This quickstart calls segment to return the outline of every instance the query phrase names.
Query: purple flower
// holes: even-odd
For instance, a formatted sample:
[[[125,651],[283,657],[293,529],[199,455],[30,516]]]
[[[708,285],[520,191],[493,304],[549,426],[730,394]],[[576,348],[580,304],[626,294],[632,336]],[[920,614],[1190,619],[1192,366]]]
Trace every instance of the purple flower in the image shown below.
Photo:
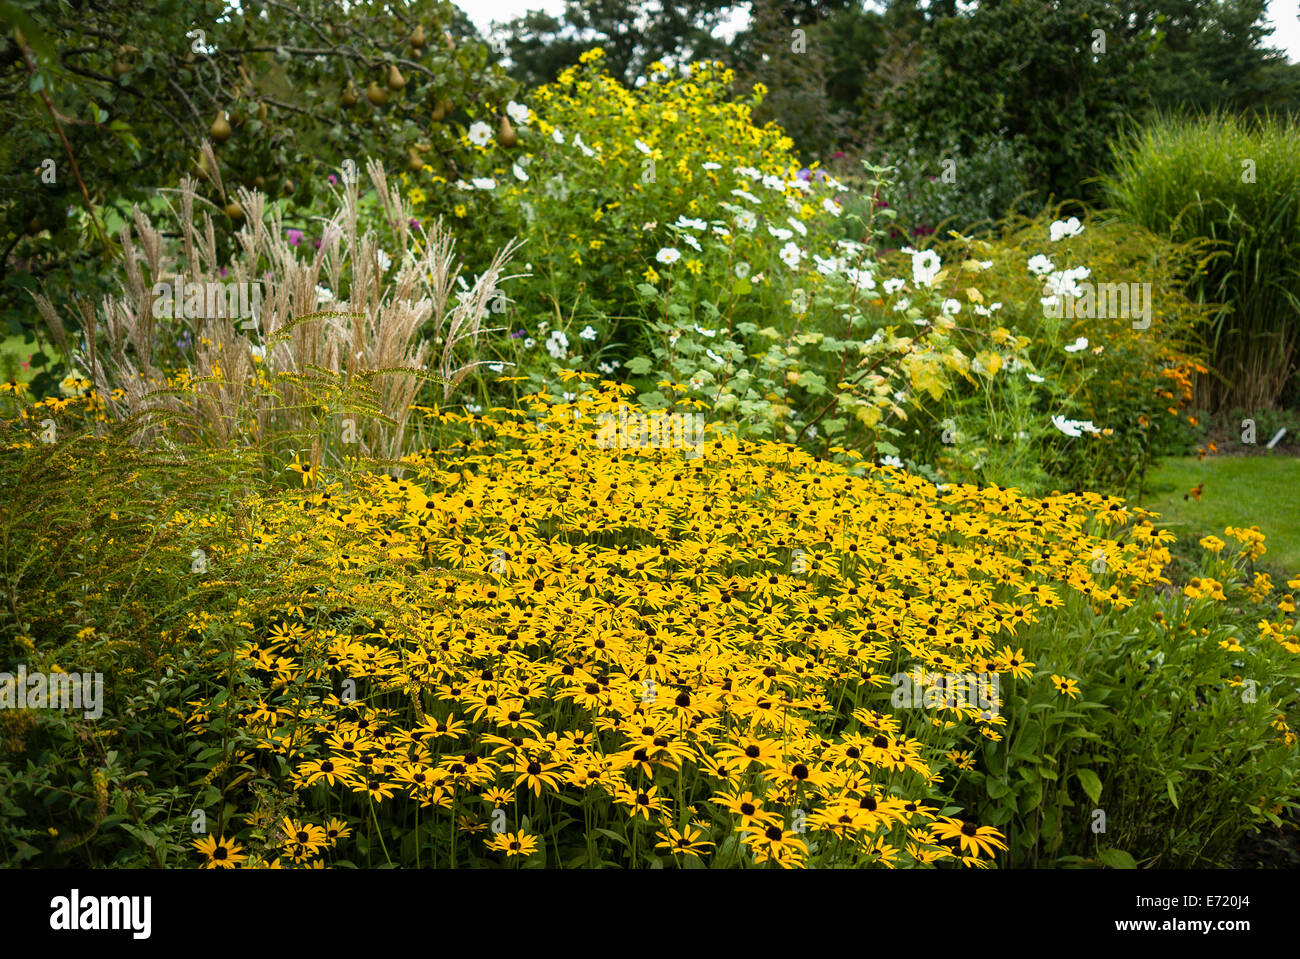
[[[810,168],[804,168],[797,172],[797,177],[802,180],[811,180],[812,172]]]
[[[334,174],[330,174],[327,178],[329,183],[333,185],[337,185],[338,181]]]
[[[318,249],[321,247],[321,239],[314,239],[313,242],[315,248]]]
[[[521,328],[510,333],[510,339],[516,339],[523,338],[526,334],[526,330]]]
[[[303,231],[295,229],[289,228],[285,230],[288,243],[292,246],[300,245],[304,237]]]
[[[845,153],[841,151],[837,151],[837,152],[833,154],[833,159],[840,159],[845,157]]]
[[[223,279],[227,274],[227,268],[223,266],[220,269],[220,275]]]
[[[412,217],[409,221],[409,226],[414,229],[420,226],[419,219]]]

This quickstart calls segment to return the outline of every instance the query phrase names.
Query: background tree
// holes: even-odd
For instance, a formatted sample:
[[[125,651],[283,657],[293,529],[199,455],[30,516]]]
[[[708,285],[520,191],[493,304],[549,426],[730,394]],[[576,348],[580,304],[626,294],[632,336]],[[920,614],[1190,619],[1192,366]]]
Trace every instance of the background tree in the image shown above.
[[[113,236],[132,206],[195,171],[204,138],[214,144],[224,196],[213,185],[207,197],[224,214],[218,222],[226,233],[243,216],[233,196],[236,185],[258,188],[305,211],[327,175],[352,158],[360,169],[371,155],[395,171],[426,163],[454,179],[463,130],[474,118],[495,121],[517,89],[458,8],[443,0],[338,3],[244,0],[237,9],[221,0],[157,0],[148,13],[111,0],[0,0],[5,26],[0,44],[0,124],[6,131],[0,151],[0,311],[9,333],[32,332],[36,317],[27,291],[41,284],[56,301],[76,292],[94,298],[105,281],[104,260],[117,254]]]

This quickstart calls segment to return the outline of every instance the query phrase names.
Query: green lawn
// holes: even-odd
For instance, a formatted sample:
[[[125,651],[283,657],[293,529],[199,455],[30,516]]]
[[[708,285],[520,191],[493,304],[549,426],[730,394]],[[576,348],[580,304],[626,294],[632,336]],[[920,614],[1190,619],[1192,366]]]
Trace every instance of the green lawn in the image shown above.
[[[1262,456],[1212,456],[1198,462],[1196,456],[1169,458],[1147,476],[1143,506],[1162,513],[1162,523],[1183,538],[1198,539],[1210,532],[1222,538],[1225,526],[1258,526],[1266,536],[1267,551],[1260,563],[1292,576],[1300,572],[1300,458],[1269,454]],[[1201,502],[1183,496],[1199,484],[1203,484]]]

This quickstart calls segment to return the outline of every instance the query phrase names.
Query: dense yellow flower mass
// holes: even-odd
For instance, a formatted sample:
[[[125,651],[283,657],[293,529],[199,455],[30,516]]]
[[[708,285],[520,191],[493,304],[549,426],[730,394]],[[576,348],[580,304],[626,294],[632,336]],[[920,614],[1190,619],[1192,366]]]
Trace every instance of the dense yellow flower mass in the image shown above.
[[[235,709],[265,749],[287,759],[299,789],[325,788],[380,804],[415,800],[432,815],[466,809],[479,794],[513,805],[509,836],[490,831],[475,839],[510,854],[532,848],[515,827],[518,805],[528,801],[538,829],[574,803],[651,826],[671,855],[801,865],[814,853],[843,864],[985,863],[1002,842],[996,830],[943,818],[941,786],[955,729],[996,737],[1004,718],[960,700],[925,711],[891,707],[890,674],[920,666],[923,674],[999,674],[1008,683],[1033,674],[1015,635],[1077,593],[1100,608],[1124,602],[1132,588],[1158,579],[1167,556],[1162,533],[1112,539],[1136,511],[1095,493],[1030,500],[1010,490],[936,486],[888,468],[834,465],[782,444],[741,442],[710,429],[698,448],[601,444],[598,425],[627,411],[617,389],[608,384],[565,404],[540,395],[511,416],[463,418],[478,440],[407,457],[404,478],[363,472],[265,503],[243,546],[214,562],[268,561],[296,598],[274,610],[240,599],[245,696],[203,707],[200,725]],[[1108,558],[1103,577],[1092,573],[1099,550]]]

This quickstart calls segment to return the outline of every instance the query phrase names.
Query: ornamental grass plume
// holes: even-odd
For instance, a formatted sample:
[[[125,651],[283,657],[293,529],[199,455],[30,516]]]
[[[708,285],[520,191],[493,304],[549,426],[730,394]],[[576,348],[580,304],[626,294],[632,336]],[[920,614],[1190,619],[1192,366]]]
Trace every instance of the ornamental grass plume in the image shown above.
[[[359,228],[359,192],[350,181],[332,189],[338,208],[322,225],[320,245],[309,258],[301,257],[288,237],[283,210],[257,191],[236,190],[245,221],[235,237],[237,251],[229,264],[219,262],[213,218],[191,177],[183,180],[170,211],[181,240],[171,243],[138,207],[122,232],[123,266],[119,293],[96,306],[80,300],[82,341],[70,344],[65,325],[46,296],[36,296],[38,308],[61,348],[88,370],[113,419],[138,418],[140,440],[160,437],[214,446],[256,445],[271,453],[310,447],[314,466],[336,437],[362,455],[399,459],[409,415],[424,381],[440,382],[443,401],[480,361],[474,357],[490,302],[500,296],[506,265],[519,243],[510,240],[471,285],[460,279],[453,238],[439,221],[425,235],[398,190],[390,189],[381,164],[370,160],[366,169],[397,248],[384,251],[375,232]]]

